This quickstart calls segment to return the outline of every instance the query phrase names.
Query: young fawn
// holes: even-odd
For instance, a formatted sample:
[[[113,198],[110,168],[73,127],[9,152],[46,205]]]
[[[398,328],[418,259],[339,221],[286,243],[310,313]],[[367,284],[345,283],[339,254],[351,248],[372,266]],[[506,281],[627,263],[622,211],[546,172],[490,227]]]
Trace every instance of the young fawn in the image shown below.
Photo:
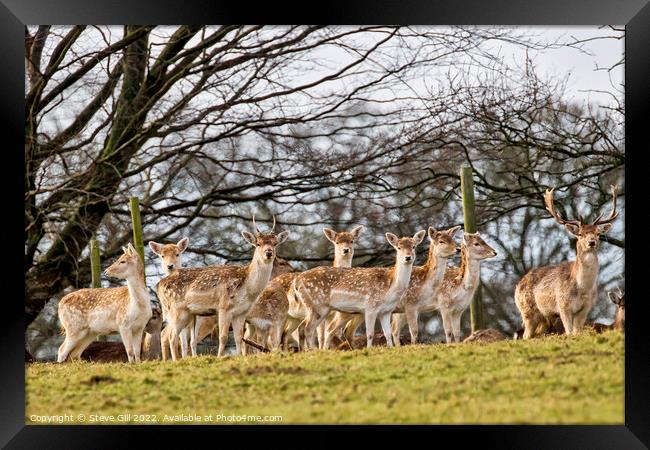
[[[182,267],[182,254],[187,248],[190,239],[186,237],[180,240],[175,244],[162,244],[151,241],[148,243],[150,248],[160,259],[161,268],[165,277],[169,276],[175,269]],[[189,344],[193,356],[196,356],[196,338],[193,327],[190,326],[180,332],[181,352],[182,358],[187,357],[188,351],[188,334],[189,336]],[[162,360],[168,359],[168,354],[170,342],[170,328],[166,327],[161,334]],[[163,307],[164,318],[168,316],[169,305],[164,301],[160,301]]]
[[[257,227],[253,216],[253,224],[256,231],[256,235],[242,230],[242,237],[255,248],[252,260],[248,266],[224,265],[190,269],[176,269],[167,277],[159,282],[158,291],[160,298],[170,305],[167,320],[170,327],[172,359],[177,360],[177,350],[178,334],[192,322],[195,316],[218,314],[219,344],[218,355],[223,357],[230,327],[232,323],[237,355],[241,354],[244,322],[250,307],[268,283],[272,270],[276,247],[287,239],[289,232],[285,231],[276,235],[273,231],[262,233]]]
[[[611,291],[608,292],[608,297],[613,304],[616,305],[616,309],[615,318],[611,328],[618,330],[624,331],[625,327],[625,305],[624,294],[618,287],[617,292]]]
[[[152,315],[151,303],[145,283],[143,263],[133,246],[129,243],[118,260],[106,269],[105,275],[126,280],[127,286],[115,288],[99,288],[83,289],[70,293],[61,299],[58,309],[58,315],[65,333],[65,339],[58,350],[58,363],[66,361],[69,356],[72,360],[79,358],[84,349],[98,336],[119,332],[127,354],[129,362],[140,362],[141,345],[145,328]]]
[[[273,279],[262,293],[251,309],[247,317],[247,322],[258,329],[258,343],[266,346],[266,336],[271,336],[271,349],[277,350],[288,320],[289,302],[287,295],[293,280],[298,273],[294,270],[294,273],[286,274]],[[334,244],[334,267],[350,267],[354,251],[354,244],[363,230],[364,226],[357,226],[349,232],[337,232],[326,227],[323,231],[328,240]],[[304,316],[300,320],[291,318],[291,323],[284,334],[285,351],[288,349],[288,342],[291,332],[295,330]]]
[[[315,331],[319,323],[326,318],[331,310],[347,313],[364,313],[368,347],[372,347],[376,320],[379,318],[388,346],[393,346],[390,328],[390,320],[392,312],[400,298],[407,289],[415,256],[415,247],[422,242],[426,232],[423,230],[410,237],[399,238],[391,233],[386,233],[387,240],[396,251],[396,262],[392,268],[344,268],[320,267],[303,272],[295,278],[292,288],[297,302],[302,303],[307,310],[305,337],[308,348],[315,348]]]
[[[600,234],[608,232],[618,215],[616,211],[616,188],[612,186],[613,208],[607,219],[601,219],[602,213],[592,224],[585,224],[582,217],[577,220],[566,220],[556,212],[553,199],[553,189],[546,191],[544,197],[546,209],[559,225],[564,225],[569,232],[577,238],[575,261],[566,261],[558,265],[532,269],[520,280],[515,289],[515,303],[521,314],[524,326],[523,338],[526,339],[545,332],[549,327],[553,317],[559,315],[566,334],[577,334],[583,327],[587,317],[597,298],[597,283],[599,266],[597,253]]]
[[[485,242],[478,233],[464,233],[461,248],[461,267],[448,267],[438,290],[438,307],[441,315],[447,343],[452,343],[452,338],[457,342],[461,342],[461,318],[463,313],[469,306],[480,281],[480,261],[497,256],[496,251]]]
[[[430,243],[427,261],[423,266],[413,267],[408,290],[398,303],[394,311],[392,322],[392,334],[395,345],[400,346],[399,336],[405,322],[408,322],[411,339],[411,344],[416,344],[418,336],[418,315],[423,312],[428,312],[438,309],[438,299],[437,292],[443,279],[448,259],[460,251],[453,239],[454,234],[462,227],[456,226],[447,230],[437,232],[433,227],[428,227],[428,236]]]

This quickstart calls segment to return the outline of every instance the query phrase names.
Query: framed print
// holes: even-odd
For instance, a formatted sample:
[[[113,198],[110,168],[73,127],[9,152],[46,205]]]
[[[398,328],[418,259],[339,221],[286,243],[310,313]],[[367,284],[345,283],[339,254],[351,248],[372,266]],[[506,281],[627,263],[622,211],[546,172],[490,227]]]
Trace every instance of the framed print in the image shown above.
[[[480,442],[509,447],[645,448],[648,444],[648,356],[644,336],[640,263],[625,264],[628,225],[644,224],[628,197],[641,191],[642,150],[634,151],[632,171],[626,164],[627,147],[640,147],[647,99],[649,6],[643,1],[599,5],[589,1],[537,3],[464,1],[453,5],[415,1],[325,5],[320,14],[288,12],[277,5],[249,8],[203,2],[122,2],[94,5],[68,0],[59,2],[3,2],[5,122],[11,135],[23,141],[24,159],[7,162],[6,192],[17,199],[15,184],[23,182],[23,269],[24,303],[7,300],[5,352],[3,443],[9,447],[119,445],[125,435],[161,432],[210,433],[214,424],[237,435],[247,423],[261,433],[292,430],[296,425],[438,425],[435,436],[475,435]],[[633,293],[626,320],[625,296]],[[644,258],[641,244],[631,249]]]

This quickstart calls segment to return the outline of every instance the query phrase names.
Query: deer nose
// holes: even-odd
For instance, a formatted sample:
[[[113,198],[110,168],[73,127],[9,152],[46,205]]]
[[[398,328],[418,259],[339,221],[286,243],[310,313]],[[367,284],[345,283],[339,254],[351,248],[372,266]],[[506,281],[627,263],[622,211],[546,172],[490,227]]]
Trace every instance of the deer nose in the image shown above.
[[[273,256],[273,252],[271,251],[266,251],[266,256],[267,258],[271,258]]]
[[[412,256],[405,256],[405,260],[406,262],[410,262],[412,260]]]
[[[350,249],[348,248],[344,248],[343,251],[344,254],[348,254],[350,251]]]
[[[170,264],[168,266],[167,264],[167,268],[170,270],[173,270],[174,268],[174,264]]]
[[[593,248],[594,247],[596,246],[597,242],[594,240],[590,240],[588,243],[589,247]]]
[[[455,250],[456,254],[459,254],[461,251],[462,250],[458,247],[457,246]]]

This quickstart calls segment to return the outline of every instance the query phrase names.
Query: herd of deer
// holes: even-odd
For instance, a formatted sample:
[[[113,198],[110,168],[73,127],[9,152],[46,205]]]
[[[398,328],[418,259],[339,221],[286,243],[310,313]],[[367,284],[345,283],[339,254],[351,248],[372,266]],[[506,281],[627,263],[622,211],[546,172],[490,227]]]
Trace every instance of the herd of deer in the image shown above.
[[[469,305],[480,280],[480,262],[497,254],[478,233],[464,233],[459,247],[453,238],[461,226],[443,230],[428,228],[405,238],[387,232],[384,236],[397,253],[393,267],[351,267],[355,244],[365,227],[359,226],[346,233],[324,228],[325,237],[334,245],[334,264],[299,272],[276,255],[276,247],[289,239],[288,231],[275,234],[275,218],[270,232],[260,232],[253,217],[254,234],[243,230],[242,237],[255,248],[248,266],[225,265],[191,268],[182,268],[181,258],[188,245],[187,237],[174,244],[148,243],[151,250],[159,256],[164,276],[156,287],[166,325],[159,335],[163,359],[167,359],[170,351],[173,360],[184,357],[197,354],[197,343],[217,328],[219,335],[218,356],[224,356],[229,331],[232,326],[237,354],[245,354],[253,337],[259,349],[288,350],[289,340],[296,333],[299,348],[330,348],[333,337],[351,340],[358,326],[364,321],[368,347],[372,347],[376,320],[380,323],[387,346],[400,345],[400,332],[407,323],[412,345],[418,341],[418,314],[436,310],[440,312],[447,343],[461,340],[460,318]],[[544,197],[546,208],[553,218],[577,238],[577,260],[530,270],[515,287],[515,302],[524,323],[523,339],[551,331],[558,316],[567,335],[580,331],[597,299],[598,260],[597,252],[600,233],[607,233],[616,217],[616,191],[613,187],[613,207],[609,217],[603,219],[602,214],[592,223],[561,218],[554,207],[553,190],[547,190]],[[143,336],[160,317],[153,317],[144,277],[143,262],[132,245],[128,244],[120,258],[105,270],[106,275],[127,280],[124,287],[82,289],[66,295],[59,303],[58,315],[66,336],[58,351],[58,362],[79,358],[84,349],[100,335],[120,332],[129,362],[140,362]],[[427,235],[429,242],[428,256],[425,265],[413,267],[417,247]],[[622,329],[624,321],[624,301],[622,295],[610,297],[619,306],[614,327]],[[448,259],[459,252],[461,256],[460,267],[448,266]]]

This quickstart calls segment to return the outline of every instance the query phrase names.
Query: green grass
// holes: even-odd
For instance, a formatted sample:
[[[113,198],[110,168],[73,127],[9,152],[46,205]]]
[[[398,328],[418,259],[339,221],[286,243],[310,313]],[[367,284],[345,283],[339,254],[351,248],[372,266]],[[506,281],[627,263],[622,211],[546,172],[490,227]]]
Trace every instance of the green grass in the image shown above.
[[[524,341],[503,341],[491,344],[423,345],[353,351],[316,351],[294,354],[266,354],[220,359],[206,355],[177,362],[146,362],[138,365],[77,362],[64,364],[44,363],[29,364],[26,370],[26,423],[36,423],[29,416],[70,415],[66,423],[79,423],[78,415],[82,413],[89,424],[91,415],[113,415],[108,423],[122,423],[117,416],[130,413],[132,423],[145,423],[134,414],[156,415],[148,418],[158,423],[186,423],[192,420],[165,420],[165,415],[212,415],[212,423],[234,423],[217,419],[217,415],[282,416],[282,423],[565,423],[623,424],[624,419],[624,339],[621,333],[613,331],[598,336],[589,331],[573,337],[560,336]]]

